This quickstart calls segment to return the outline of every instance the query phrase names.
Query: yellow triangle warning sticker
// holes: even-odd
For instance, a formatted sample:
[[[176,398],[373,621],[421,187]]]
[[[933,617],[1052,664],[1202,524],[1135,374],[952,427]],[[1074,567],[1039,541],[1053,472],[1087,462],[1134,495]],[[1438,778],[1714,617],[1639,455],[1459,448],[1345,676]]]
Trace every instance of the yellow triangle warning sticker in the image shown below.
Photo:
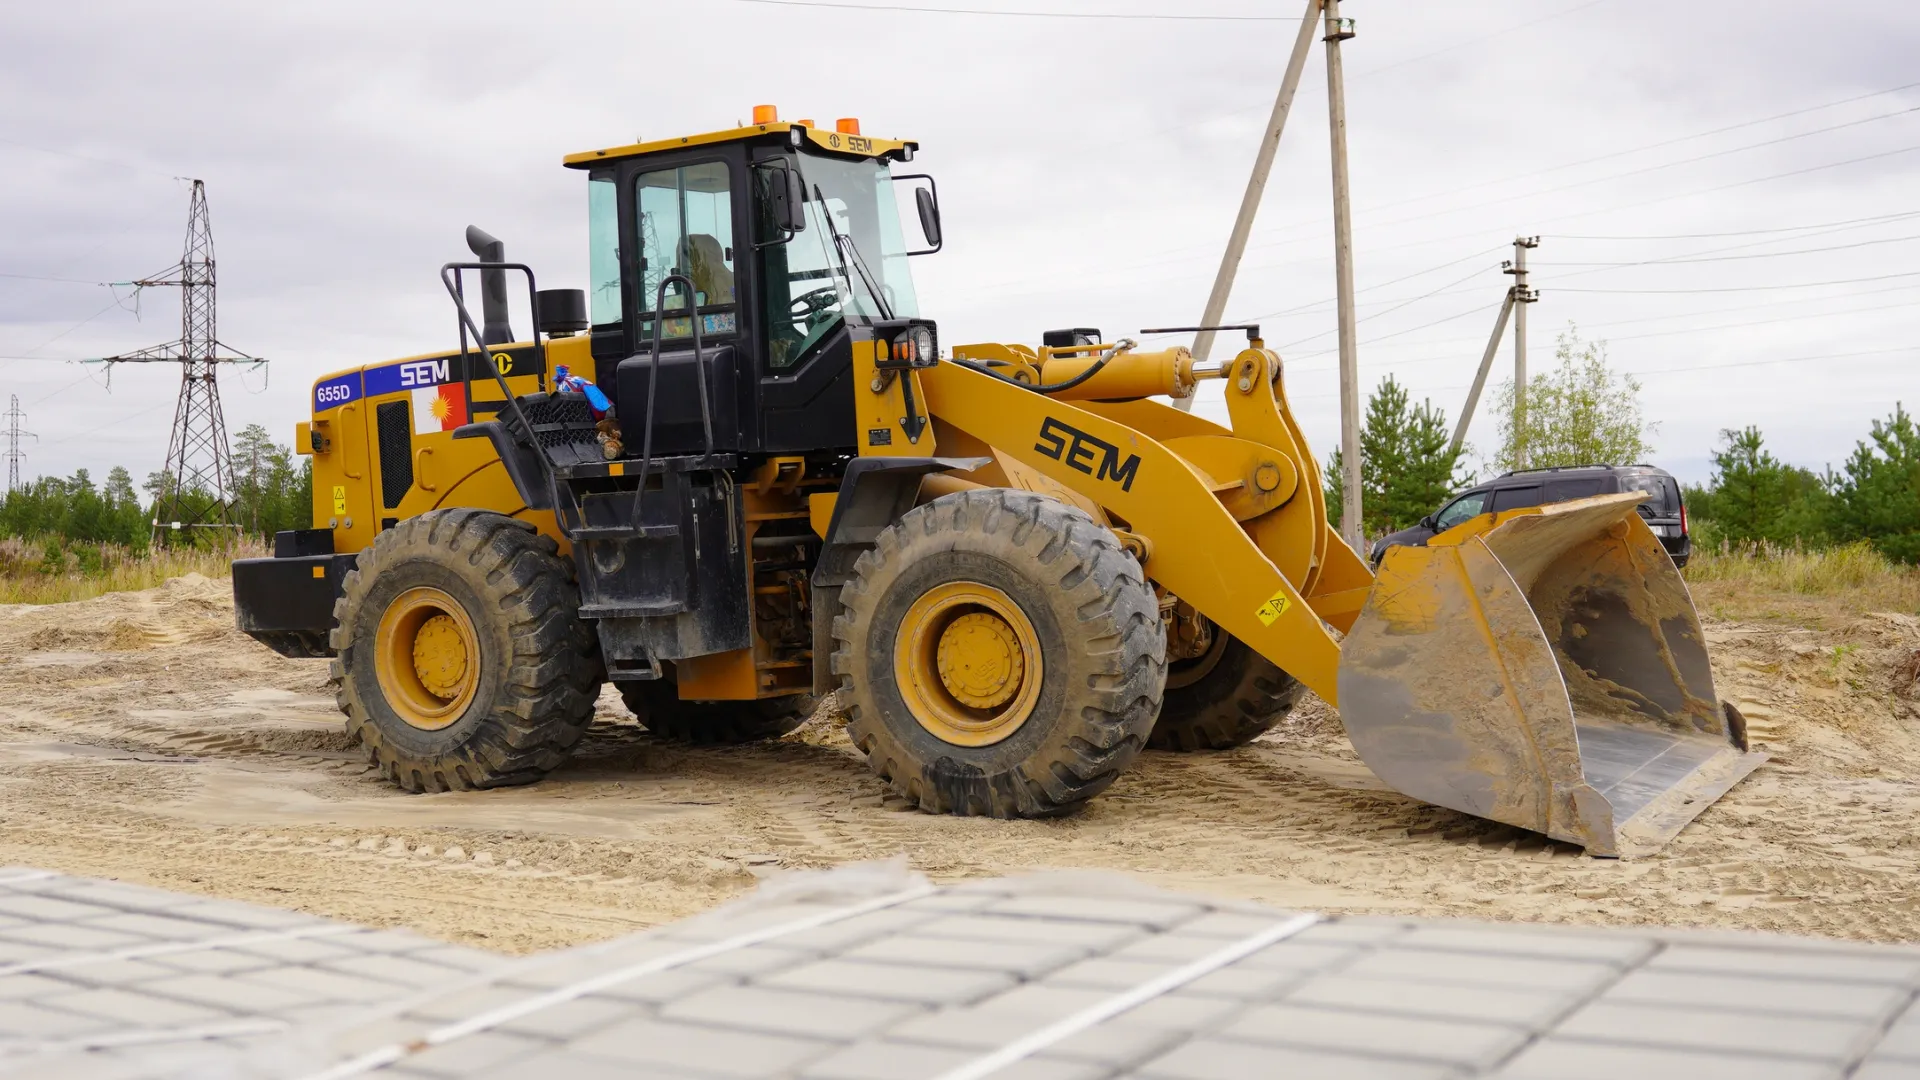
[[[1264,625],[1270,626],[1290,608],[1292,602],[1287,593],[1283,588],[1256,609],[1256,615]]]

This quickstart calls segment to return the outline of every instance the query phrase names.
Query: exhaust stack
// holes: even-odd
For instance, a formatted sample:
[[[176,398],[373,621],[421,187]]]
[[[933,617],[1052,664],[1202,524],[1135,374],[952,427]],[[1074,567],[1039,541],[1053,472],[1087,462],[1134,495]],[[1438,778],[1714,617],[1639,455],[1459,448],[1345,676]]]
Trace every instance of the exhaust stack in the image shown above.
[[[482,270],[481,277],[483,312],[483,345],[509,344],[515,339],[509,323],[505,273],[499,270]],[[480,261],[497,263],[505,261],[504,243],[476,226],[468,226],[465,235],[470,250]]]

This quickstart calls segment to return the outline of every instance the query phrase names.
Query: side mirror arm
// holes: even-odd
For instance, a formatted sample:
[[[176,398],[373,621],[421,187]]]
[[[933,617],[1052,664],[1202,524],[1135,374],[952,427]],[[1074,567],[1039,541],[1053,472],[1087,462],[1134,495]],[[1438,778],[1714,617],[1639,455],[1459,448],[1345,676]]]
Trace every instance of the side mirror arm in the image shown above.
[[[929,174],[902,174],[889,177],[894,182],[923,179],[927,181],[927,187],[915,189],[915,201],[924,236],[930,246],[924,249],[906,252],[909,257],[935,253],[943,248],[942,228],[937,193],[937,184],[934,177]]]

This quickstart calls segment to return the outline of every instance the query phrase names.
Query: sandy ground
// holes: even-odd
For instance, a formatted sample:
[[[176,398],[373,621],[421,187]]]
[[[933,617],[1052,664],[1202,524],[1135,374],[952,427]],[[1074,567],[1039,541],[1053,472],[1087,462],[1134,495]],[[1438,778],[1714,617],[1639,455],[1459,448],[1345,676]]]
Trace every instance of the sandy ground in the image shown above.
[[[654,741],[608,692],[579,755],[545,783],[508,791],[407,796],[381,782],[347,738],[326,686],[326,661],[285,661],[234,630],[227,582],[190,576],[158,589],[48,607],[0,609],[0,860],[274,904],[516,952],[603,938],[685,916],[731,898],[777,870],[900,856],[940,879],[1050,867],[1119,868],[1161,885],[1319,909],[1547,921],[1711,925],[1873,940],[1920,940],[1920,717],[1913,698],[1920,618],[1843,612],[1812,629],[1785,623],[1708,622],[1720,690],[1749,716],[1757,745],[1775,756],[1655,857],[1626,862],[1590,859],[1565,844],[1417,803],[1384,789],[1358,761],[1324,707],[1310,702],[1281,730],[1238,752],[1193,756],[1151,753],[1080,815],[1052,822],[1001,822],[920,815],[883,794],[828,707],[788,740],[752,747],[695,750]]]

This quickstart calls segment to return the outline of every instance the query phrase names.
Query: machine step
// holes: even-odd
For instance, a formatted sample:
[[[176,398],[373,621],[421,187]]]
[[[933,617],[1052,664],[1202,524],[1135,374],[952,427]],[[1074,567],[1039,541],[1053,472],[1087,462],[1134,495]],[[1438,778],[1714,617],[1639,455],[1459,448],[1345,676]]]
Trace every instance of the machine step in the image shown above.
[[[582,618],[644,618],[673,616],[690,610],[687,602],[676,600],[668,600],[647,603],[627,604],[583,604],[578,611]]]
[[[642,540],[665,539],[679,536],[681,532],[679,525],[650,525],[635,527],[628,525],[580,525],[570,530],[571,539],[578,540],[617,539],[635,539]]]

